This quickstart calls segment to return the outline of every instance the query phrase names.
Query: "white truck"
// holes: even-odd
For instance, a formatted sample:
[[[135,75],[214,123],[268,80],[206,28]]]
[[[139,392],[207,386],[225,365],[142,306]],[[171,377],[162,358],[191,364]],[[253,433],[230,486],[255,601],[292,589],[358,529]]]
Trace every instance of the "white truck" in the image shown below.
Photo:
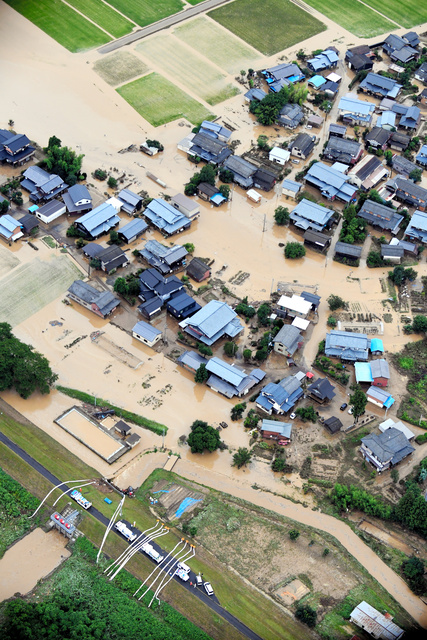
[[[133,533],[131,529],[128,528],[124,522],[120,521],[119,521],[115,524],[115,528],[130,542],[132,542],[137,538],[137,534]]]
[[[81,506],[86,510],[88,510],[92,505],[92,503],[85,498],[84,497],[80,492],[75,489],[70,493],[71,498],[73,499]]]
[[[149,543],[147,542],[142,546],[142,550],[150,557],[158,563],[159,563],[163,560],[163,556],[155,550],[153,546]]]

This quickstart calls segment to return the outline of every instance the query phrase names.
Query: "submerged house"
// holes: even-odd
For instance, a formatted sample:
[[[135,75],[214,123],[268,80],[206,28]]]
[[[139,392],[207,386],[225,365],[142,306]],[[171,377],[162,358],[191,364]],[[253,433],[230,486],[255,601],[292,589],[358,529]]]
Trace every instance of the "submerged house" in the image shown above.
[[[133,215],[142,208],[143,197],[139,195],[128,189],[123,189],[118,193],[117,197],[121,203],[121,210],[129,215]]]
[[[253,178],[258,169],[258,167],[239,156],[233,155],[228,158],[224,163],[224,167],[233,173],[233,181],[246,190],[254,185]]]
[[[378,98],[383,98],[396,99],[403,87],[391,78],[387,77],[371,72],[362,80],[358,88],[363,92],[374,96]]]
[[[348,203],[355,199],[358,188],[350,184],[348,176],[342,172],[321,162],[316,162],[309,169],[305,177],[305,182],[319,189],[324,197],[331,201],[338,199],[346,203]]]
[[[223,163],[227,157],[231,156],[231,151],[228,146],[227,143],[213,137],[207,133],[201,131],[193,137],[188,150],[188,155],[195,157],[196,155],[206,162],[215,165],[219,165]]]
[[[331,226],[334,214],[332,210],[312,202],[304,198],[290,214],[290,221],[296,226],[304,230],[311,229],[322,232],[327,227]]]
[[[245,371],[216,357],[212,357],[207,361],[206,368],[209,374],[206,384],[213,390],[229,398],[236,397],[241,397],[247,394],[251,389],[262,381],[266,373],[259,369],[254,369],[250,374],[246,374]]]
[[[164,235],[167,236],[173,235],[191,227],[191,220],[181,213],[166,201],[161,198],[156,198],[151,201],[143,212],[143,214],[147,221]]]
[[[210,267],[202,260],[198,258],[193,258],[189,264],[186,269],[186,274],[198,283],[210,277],[211,273]]]
[[[95,239],[102,235],[110,232],[116,226],[120,223],[120,219],[114,206],[105,201],[104,203],[77,219],[74,224],[75,224],[76,228],[83,232],[88,238]]]
[[[148,346],[152,347],[160,340],[162,336],[162,332],[154,327],[150,324],[144,321],[138,321],[132,329],[132,336],[144,344]]]
[[[184,246],[178,245],[167,247],[156,240],[152,239],[147,241],[143,249],[139,252],[141,256],[150,266],[154,267],[164,275],[168,274],[186,264],[186,258],[188,253]]]
[[[398,233],[400,225],[403,220],[403,216],[397,213],[396,210],[385,205],[380,204],[371,200],[366,200],[357,215],[361,218],[366,220],[369,224],[382,230],[388,231],[395,235]]]

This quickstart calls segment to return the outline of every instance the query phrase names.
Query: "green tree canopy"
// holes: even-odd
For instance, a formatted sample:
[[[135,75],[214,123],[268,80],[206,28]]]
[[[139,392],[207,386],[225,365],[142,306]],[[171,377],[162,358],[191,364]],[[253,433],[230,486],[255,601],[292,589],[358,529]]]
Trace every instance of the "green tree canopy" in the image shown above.
[[[423,315],[418,315],[414,317],[412,325],[412,330],[416,333],[426,333],[427,331],[427,317]]]
[[[300,603],[297,607],[295,614],[295,617],[305,624],[310,627],[315,627],[317,619],[317,614],[315,609],[313,609],[309,604]]]
[[[289,221],[289,212],[288,208],[281,206],[280,206],[275,209],[274,216],[275,223],[280,226],[286,225]]]
[[[250,461],[252,457],[252,452],[245,447],[243,449],[241,446],[233,456],[233,461],[232,466],[237,466],[237,468],[241,468],[242,466],[246,466]]]
[[[195,382],[198,383],[204,383],[209,377],[209,372],[207,371],[206,364],[202,363],[199,367],[195,373]]]
[[[288,242],[285,247],[284,253],[286,258],[292,259],[296,259],[306,256],[306,250],[304,245],[298,242]]]
[[[328,305],[330,310],[333,311],[341,308],[344,309],[347,307],[347,303],[339,296],[334,294],[331,294],[327,299]]]
[[[309,421],[314,423],[317,421],[317,417],[316,412],[313,406],[308,406],[310,407],[304,407],[298,408],[295,412],[301,419],[304,422]]]
[[[195,420],[191,426],[191,432],[187,440],[188,443],[191,448],[191,453],[203,453],[204,450],[211,452],[215,451],[219,446],[221,442],[219,432],[202,420]]]
[[[49,145],[47,149],[47,156],[44,162],[45,168],[50,172],[58,175],[65,181],[70,181],[71,177],[76,181],[80,174],[82,162],[84,155],[76,155],[75,151],[65,146],[60,146],[61,141],[53,135],[49,141]],[[51,143],[52,139],[53,140],[59,142],[59,145]]]
[[[237,344],[232,341],[231,341],[224,343],[224,352],[227,356],[232,357],[237,353],[238,348]]]
[[[367,397],[359,385],[354,385],[353,390],[354,391],[352,395],[350,395],[350,404],[353,409],[353,415],[356,423],[360,416],[364,413],[366,407],[367,401]]]

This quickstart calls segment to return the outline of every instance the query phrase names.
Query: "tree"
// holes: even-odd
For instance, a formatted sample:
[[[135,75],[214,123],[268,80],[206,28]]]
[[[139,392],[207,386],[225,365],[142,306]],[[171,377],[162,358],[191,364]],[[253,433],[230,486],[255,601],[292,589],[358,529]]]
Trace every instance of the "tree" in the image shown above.
[[[208,346],[200,342],[198,344],[198,348],[199,352],[203,355],[210,356],[214,355],[212,349]]]
[[[205,422],[200,420],[195,420],[191,426],[191,431],[187,441],[190,447],[192,453],[203,453],[204,450],[211,452],[215,451],[219,446],[221,442],[219,432]]]
[[[252,456],[252,452],[245,448],[239,448],[237,452],[233,456],[233,461],[232,466],[236,466],[240,469],[242,466],[246,466],[251,460]]]
[[[396,484],[399,478],[399,471],[395,468],[394,467],[391,471],[390,476],[395,484]]]
[[[286,258],[293,259],[297,259],[306,256],[306,250],[302,243],[294,242],[288,242],[285,247],[284,253]]]
[[[47,156],[44,162],[45,168],[51,173],[59,175],[64,181],[68,180],[72,177],[77,181],[78,177],[80,174],[82,162],[84,155],[78,155],[71,149],[65,146],[56,145],[58,144],[53,144],[47,148]],[[49,146],[53,138],[55,142],[62,142],[54,136],[49,139]]]
[[[259,323],[264,326],[267,326],[269,323],[269,317],[271,313],[271,308],[269,304],[268,303],[264,303],[262,304],[261,304],[257,311],[257,315]]]
[[[15,124],[14,120],[13,119],[9,119],[8,124],[9,128],[13,128]]]
[[[393,155],[392,151],[388,150],[386,150],[384,154],[385,159],[388,167],[392,167],[392,161]]]
[[[250,349],[244,349],[243,352],[243,357],[245,361],[249,361],[252,357],[252,350]]]
[[[337,319],[333,316],[329,316],[327,321],[327,325],[333,328],[336,326],[337,326]]]
[[[202,383],[206,382],[210,375],[208,371],[207,372],[206,364],[202,363],[196,371],[195,374],[195,382],[198,383]]]
[[[0,202],[0,214],[6,214],[9,208],[9,202],[5,199],[1,201]]]
[[[231,410],[231,420],[234,421],[241,419],[244,412],[246,408],[246,403],[244,402],[234,405],[234,406]]]
[[[366,221],[358,217],[356,207],[353,205],[347,205],[343,211],[343,222],[339,237],[340,241],[350,244],[364,242],[367,234],[366,227]]]
[[[384,262],[380,252],[378,251],[372,250],[368,253],[367,260],[367,266],[371,268],[381,267],[384,266]]]
[[[159,141],[155,140],[151,140],[147,139],[146,142],[147,146],[150,147],[157,148],[160,152],[164,150],[164,147]]]
[[[120,243],[120,239],[118,233],[118,232],[113,229],[110,232],[110,243],[113,244],[118,244]]]
[[[238,348],[237,344],[232,341],[224,343],[224,353],[228,356],[233,358],[236,353],[238,349]]]
[[[43,150],[47,153],[50,149],[51,149],[54,147],[61,147],[62,143],[62,142],[59,138],[54,135],[50,137],[48,143],[48,147]]]
[[[93,177],[101,181],[105,181],[107,179],[107,175],[108,175],[106,171],[102,169],[98,168],[93,173]]]
[[[188,242],[183,245],[186,250],[189,254],[191,254],[193,253],[195,249],[195,245],[193,243],[189,242]]]
[[[418,168],[416,168],[412,170],[409,175],[409,179],[414,181],[416,183],[421,181],[422,177],[422,169]]]
[[[52,372],[48,360],[38,352],[34,351],[33,347],[22,342],[13,335],[11,326],[6,323],[0,323],[0,392],[13,387],[21,397],[26,399],[36,390],[43,394],[48,394],[58,376]]]
[[[317,422],[317,417],[316,412],[313,406],[308,406],[310,407],[304,407],[298,408],[295,412],[301,419],[304,422],[309,421],[315,423]]]
[[[280,226],[282,226],[286,225],[289,221],[289,212],[288,208],[281,206],[280,206],[275,209],[274,216],[275,223]]]
[[[347,303],[339,296],[334,294],[331,294],[327,299],[328,304],[331,311],[333,311],[341,308],[344,309],[347,307]]]
[[[90,267],[94,269],[101,269],[101,261],[100,259],[95,257],[96,258],[91,258],[90,262],[89,263]]]
[[[256,312],[254,307],[252,306],[247,304],[247,296],[244,300],[235,307],[235,312],[247,318],[251,318],[254,316]]]
[[[119,294],[125,296],[128,292],[128,288],[127,283],[124,277],[119,277],[115,280],[114,285],[114,291]]]
[[[350,397],[350,404],[353,409],[353,416],[356,424],[358,419],[364,412],[366,407],[367,401],[367,396],[362,390],[359,385],[355,384],[352,388],[354,392]]]
[[[109,188],[114,189],[117,187],[117,180],[112,176],[111,175],[108,179],[107,183]]]
[[[261,419],[259,415],[258,416],[254,409],[250,409],[244,421],[244,427],[246,428],[253,429],[257,427],[258,423]]]
[[[406,283],[407,279],[408,280],[412,281],[416,279],[417,275],[416,271],[410,267],[405,269],[402,265],[397,265],[399,266],[394,267],[393,271],[389,271],[388,276],[391,281],[397,286],[400,286]]]
[[[299,531],[295,529],[291,529],[289,532],[289,536],[292,541],[294,541],[300,536],[300,532]]]
[[[307,604],[301,603],[297,607],[295,614],[295,617],[299,620],[304,623],[308,626],[312,628],[316,625],[317,615],[317,611]]]
[[[268,136],[261,134],[262,135],[258,136],[257,143],[259,149],[268,151],[270,150],[270,146],[268,144]]]
[[[219,191],[223,197],[229,200],[231,190],[229,186],[225,184],[219,187]]]
[[[416,333],[426,333],[427,331],[427,317],[423,315],[418,315],[414,317],[412,325],[412,330]]]
[[[230,183],[233,182],[234,177],[234,173],[228,169],[225,168],[221,168],[219,172],[219,178],[222,182],[226,183]]]
[[[287,465],[286,460],[284,457],[277,457],[272,463],[272,470],[275,472],[283,472],[287,469]]]
[[[407,580],[412,591],[419,595],[424,595],[426,587],[426,581],[424,577],[425,566],[423,560],[414,556],[404,561],[401,566],[402,572]]]

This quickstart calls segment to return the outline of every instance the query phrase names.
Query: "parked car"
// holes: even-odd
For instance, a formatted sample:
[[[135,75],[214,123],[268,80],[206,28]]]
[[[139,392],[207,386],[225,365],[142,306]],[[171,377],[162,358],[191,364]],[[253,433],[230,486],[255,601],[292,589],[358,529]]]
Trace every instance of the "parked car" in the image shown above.
[[[348,411],[348,414],[352,415],[353,413],[353,407],[350,407]]]
[[[294,164],[300,164],[300,160],[294,159],[293,159],[290,161]]]
[[[295,412],[294,412],[290,414],[290,419],[295,419],[297,417]]]
[[[210,596],[214,595],[214,591],[210,583],[209,582],[205,582],[204,585],[205,590],[208,595]]]
[[[285,440],[279,440],[278,443],[279,446],[286,446],[290,444],[289,441]]]
[[[202,586],[203,584],[203,580],[201,575],[199,573],[196,577],[196,582],[197,586]]]
[[[347,403],[343,403],[340,407],[341,412],[342,411],[346,411],[344,410],[346,409],[348,405]]]

